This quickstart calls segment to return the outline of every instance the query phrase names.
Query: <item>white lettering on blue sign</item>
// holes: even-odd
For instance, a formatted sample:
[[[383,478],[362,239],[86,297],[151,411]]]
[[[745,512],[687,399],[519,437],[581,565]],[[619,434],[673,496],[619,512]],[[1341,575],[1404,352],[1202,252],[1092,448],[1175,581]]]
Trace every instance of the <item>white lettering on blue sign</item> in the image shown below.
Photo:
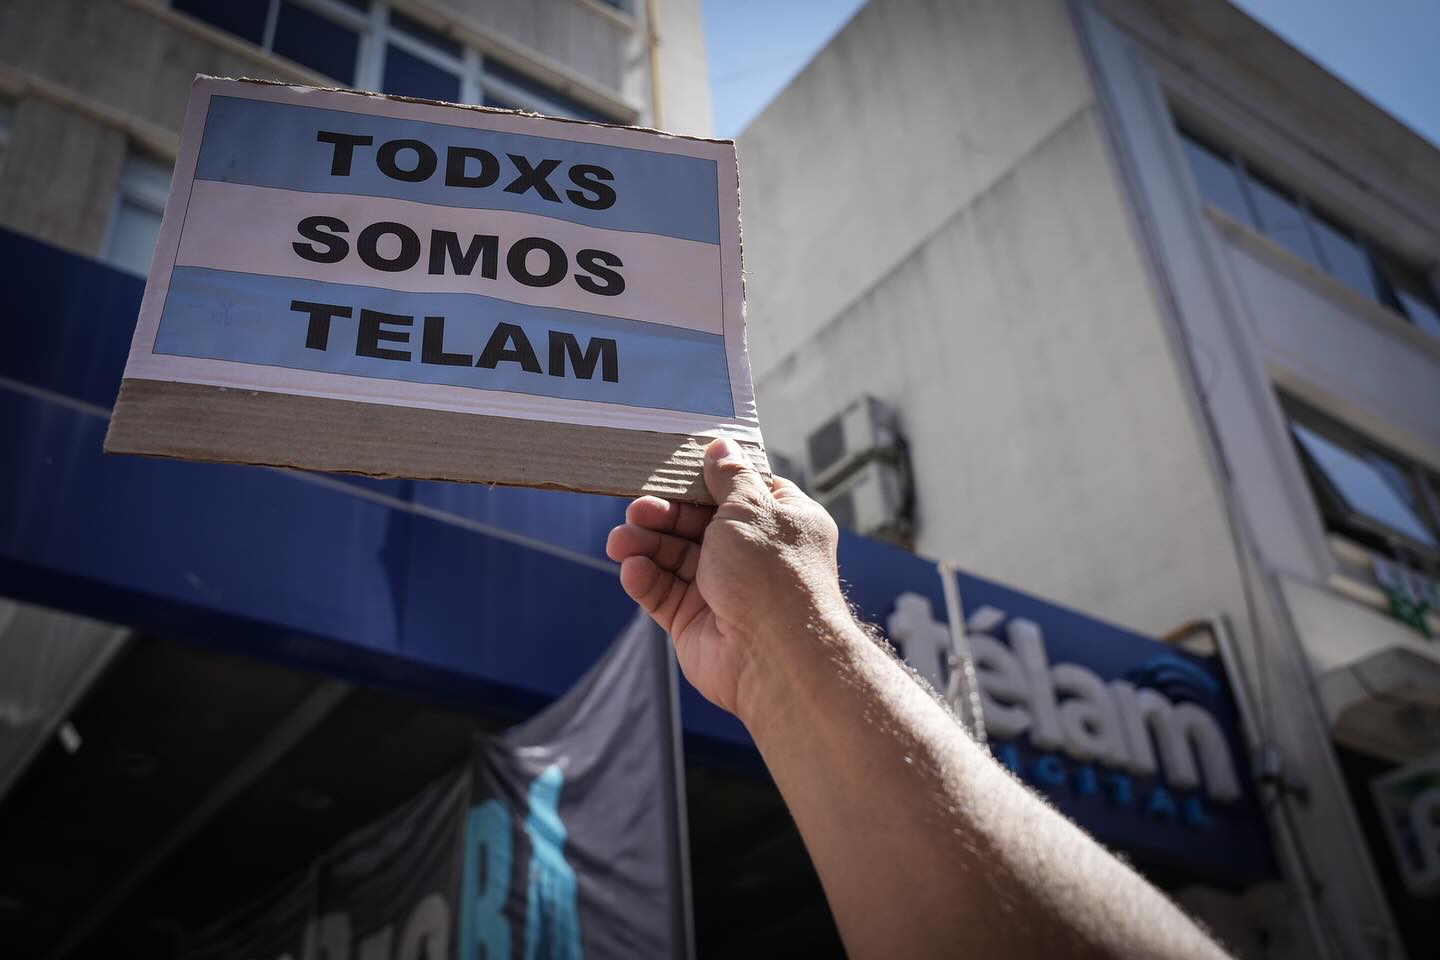
[[[1080,762],[1094,762],[1139,776],[1163,775],[1165,782],[1177,790],[1195,790],[1202,786],[1212,799],[1229,802],[1242,796],[1231,750],[1217,719],[1205,708],[1193,702],[1174,702],[1158,690],[1139,687],[1123,678],[1105,682],[1091,670],[1073,663],[1050,664],[1041,627],[1025,618],[1011,618],[1004,630],[1008,644],[986,632],[968,632],[988,733],[1001,740],[1025,735],[1037,750],[1061,752]],[[981,608],[972,619],[996,623],[990,610]]]

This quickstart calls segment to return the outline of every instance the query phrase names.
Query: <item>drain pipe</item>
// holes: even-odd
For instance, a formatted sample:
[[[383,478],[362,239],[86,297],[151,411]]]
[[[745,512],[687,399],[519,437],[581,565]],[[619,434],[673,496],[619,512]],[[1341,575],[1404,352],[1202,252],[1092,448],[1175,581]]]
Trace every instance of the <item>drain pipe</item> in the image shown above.
[[[1339,960],[1334,951],[1334,944],[1315,897],[1316,879],[1302,849],[1286,807],[1293,795],[1304,796],[1288,780],[1282,757],[1275,748],[1259,739],[1256,707],[1245,675],[1241,670],[1236,641],[1227,617],[1218,613],[1176,631],[1165,639],[1174,643],[1176,636],[1198,630],[1207,630],[1212,636],[1225,671],[1230,680],[1252,765],[1252,775],[1262,789],[1275,791],[1273,803],[1262,802],[1284,871],[1299,887],[1301,907],[1314,944],[1323,960]]]
[[[658,59],[659,38],[656,28],[655,0],[645,0],[645,22],[651,97],[651,106],[650,127],[657,129],[663,129],[661,102],[661,86]]]

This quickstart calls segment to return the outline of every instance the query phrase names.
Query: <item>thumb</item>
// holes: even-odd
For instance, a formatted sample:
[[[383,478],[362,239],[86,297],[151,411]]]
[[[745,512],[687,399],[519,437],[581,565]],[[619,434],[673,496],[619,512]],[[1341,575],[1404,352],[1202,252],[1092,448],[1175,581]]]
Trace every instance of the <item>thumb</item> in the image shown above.
[[[770,493],[760,474],[753,466],[739,444],[727,438],[714,439],[706,449],[703,468],[706,487],[718,506],[733,504],[759,508],[770,499]]]

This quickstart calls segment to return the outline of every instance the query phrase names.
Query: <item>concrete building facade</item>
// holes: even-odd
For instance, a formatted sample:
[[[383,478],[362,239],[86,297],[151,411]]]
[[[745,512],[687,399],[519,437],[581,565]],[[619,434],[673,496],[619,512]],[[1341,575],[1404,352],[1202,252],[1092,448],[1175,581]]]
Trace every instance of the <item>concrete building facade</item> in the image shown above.
[[[1422,901],[1404,891],[1375,823],[1368,778],[1440,749],[1440,648],[1433,643],[1440,535],[1440,152],[1224,1],[1126,0],[1018,3],[872,0],[740,136],[749,328],[758,400],[770,449],[803,462],[808,437],[861,394],[893,408],[908,442],[915,548],[1155,636],[1216,616],[1232,628],[1234,670],[1247,695],[1284,887],[1235,896],[1188,888],[1175,892],[1243,955],[1402,956],[1435,932]]]
[[[300,569],[299,557],[330,549],[362,566],[307,564],[318,590],[353,591],[354,601],[327,603],[318,624],[354,638],[397,632],[407,571],[412,484],[335,485],[319,492],[274,487],[279,474],[101,458],[101,438],[118,382],[162,214],[191,80],[198,73],[367,89],[708,134],[712,124],[697,0],[0,0],[0,273],[12,295],[5,330],[23,339],[0,371],[0,483],[15,511],[0,528],[0,956],[176,956],[182,935],[254,900],[335,840],[413,792],[467,750],[472,731],[512,723],[538,707],[514,692],[555,697],[632,611],[593,532],[619,522],[620,503],[602,498],[502,491],[468,487],[430,493],[513,530],[492,541],[485,520],[449,518],[443,545],[422,551],[445,568],[467,570],[465,618],[444,618],[513,683],[445,690],[444,676],[416,683],[404,664],[389,660],[364,682],[344,666],[261,651],[259,639],[292,599],[314,592],[292,577],[282,590],[216,587],[218,579],[262,569]],[[693,865],[701,956],[752,952],[746,937],[782,944],[797,901],[823,912],[823,899],[778,796],[760,777],[696,768]],[[183,574],[156,573],[156,589],[104,589],[92,575],[63,577],[55,561],[64,535],[55,518],[82,522],[81,564],[103,564],[112,543],[127,574],[177,562]],[[525,622],[558,606],[549,595],[527,603],[520,585],[547,586],[535,565],[562,556],[575,621],[562,625]],[[197,516],[168,511],[137,532],[145,496],[163,488],[169,505],[205,498]],[[235,616],[202,623],[208,603],[239,603],[250,616],[233,646],[215,643]],[[511,646],[556,643],[527,678]],[[191,591],[196,605],[156,611],[165,583]],[[315,638],[290,625],[280,646],[313,655]],[[753,923],[735,929],[731,894],[767,901],[746,911]],[[225,842],[240,837],[232,853],[180,855],[198,841]],[[259,486],[228,501],[214,490],[227,479]],[[479,597],[509,570],[517,576],[493,603]],[[779,869],[756,880],[751,862],[788,864],[801,881]],[[155,550],[173,532],[194,533],[192,543]],[[216,825],[221,814],[257,816],[247,826]],[[84,488],[121,493],[113,510]],[[520,528],[574,539],[563,549]],[[529,543],[508,560],[492,547]],[[79,459],[35,451],[52,442]],[[294,522],[268,522],[300,502]],[[221,531],[237,511],[258,516]],[[156,907],[144,887],[170,890]],[[332,776],[348,788],[314,788]],[[180,879],[169,887],[162,860]]]

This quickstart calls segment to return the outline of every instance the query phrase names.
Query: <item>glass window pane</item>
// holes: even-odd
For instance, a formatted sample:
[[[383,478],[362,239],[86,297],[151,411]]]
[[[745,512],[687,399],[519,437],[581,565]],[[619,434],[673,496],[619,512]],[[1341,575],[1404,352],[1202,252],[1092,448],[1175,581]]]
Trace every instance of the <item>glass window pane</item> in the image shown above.
[[[1184,151],[1197,187],[1204,201],[1222,210],[1239,221],[1251,226],[1255,225],[1246,202],[1235,166],[1227,159],[1181,131],[1180,136]]]
[[[321,15],[287,0],[282,0],[278,14],[273,46],[275,52],[346,85],[354,83],[359,41],[357,33]]]
[[[1322,265],[1307,227],[1304,213],[1295,201],[1288,195],[1280,190],[1265,183],[1252,175],[1248,179],[1249,193],[1255,208],[1260,228],[1267,236],[1297,255],[1317,266]]]
[[[543,111],[573,118],[609,122],[614,122],[615,118],[593,108],[559,91],[536,79],[509,67],[497,60],[486,57],[484,64],[484,74],[508,85],[521,93],[529,94],[545,101]],[[523,109],[536,109],[536,106],[524,105]]]
[[[1414,325],[1431,336],[1440,337],[1440,310],[1431,303],[1403,288],[1397,288],[1396,292],[1405,313]]]
[[[115,267],[144,277],[148,272],[160,229],[161,214],[127,199],[121,199],[109,237],[104,259]]]
[[[395,30],[458,59],[462,54],[461,44],[428,26],[401,13],[392,9],[389,16],[390,25]]]
[[[212,25],[256,44],[260,44],[263,40],[269,5],[268,0],[173,0],[173,8],[191,15]]]
[[[511,110],[516,110],[520,109],[512,103],[486,94],[482,99],[483,105],[487,107]]]
[[[121,170],[120,180],[121,192],[152,207],[162,207],[168,195],[172,172],[170,165],[131,152],[127,154]]]
[[[453,72],[445,70],[415,56],[391,44],[387,44],[382,93],[454,102],[460,99],[460,77]]]
[[[1347,233],[1332,225],[1322,217],[1314,216],[1311,221],[1315,236],[1328,270],[1331,274],[1367,297],[1378,301],[1381,297],[1369,256],[1363,247]]]
[[[1292,432],[1318,468],[1332,484],[1350,510],[1363,517],[1430,547],[1437,547],[1437,539],[1393,485],[1395,478],[1391,471],[1378,468],[1376,464],[1298,424],[1291,424]]]

